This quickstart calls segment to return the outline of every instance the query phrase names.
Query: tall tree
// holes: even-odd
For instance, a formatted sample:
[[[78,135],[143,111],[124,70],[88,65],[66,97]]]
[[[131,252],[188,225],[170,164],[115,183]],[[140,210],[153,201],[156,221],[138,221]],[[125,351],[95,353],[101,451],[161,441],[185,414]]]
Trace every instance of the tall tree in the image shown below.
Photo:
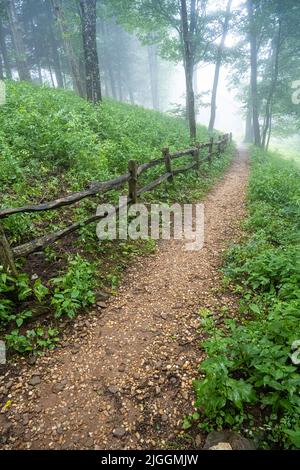
[[[196,0],[191,0],[191,10],[190,25],[188,19],[187,4],[186,0],[180,0],[181,26],[181,34],[183,46],[183,54],[186,84],[187,104],[187,113],[189,124],[191,140],[196,140],[196,121],[195,104],[194,85],[193,81],[195,60],[192,48],[191,37],[196,26]]]
[[[96,103],[102,100],[101,91],[101,87],[99,65],[99,61],[97,49],[97,45],[96,24],[97,20],[96,5],[96,0],[80,0],[82,31],[85,66],[86,84],[87,98],[94,103]]]
[[[211,113],[209,125],[209,131],[212,131],[214,128],[216,116],[217,104],[217,94],[221,67],[224,54],[225,44],[229,29],[231,8],[232,4],[232,0],[228,0],[223,27],[223,31],[221,41],[219,46],[217,50],[217,54],[215,66],[214,80],[213,85],[211,101]]]
[[[248,21],[249,29],[250,51],[251,81],[251,93],[252,115],[254,135],[254,141],[256,146],[261,146],[261,136],[259,118],[259,109],[258,86],[258,55],[257,32],[257,28],[255,20],[255,0],[247,0]]]
[[[72,78],[73,82],[73,86],[80,96],[84,97],[85,93],[84,88],[81,81],[80,74],[79,66],[77,58],[75,54],[73,46],[70,40],[68,26],[65,17],[62,2],[62,0],[51,0],[53,8],[54,13],[57,19],[63,41],[65,55],[69,64],[69,68]]]
[[[15,51],[15,56],[17,68],[20,80],[24,80],[31,81],[31,76],[27,61],[26,53],[24,45],[24,35],[22,27],[17,15],[17,10],[15,0],[9,0],[7,3],[7,12],[9,20]]]
[[[3,66],[5,70],[5,74],[6,78],[10,79],[12,78],[11,67],[11,61],[10,63],[6,42],[6,36],[1,17],[0,18],[0,49],[3,61]]]
[[[159,72],[158,69],[158,62],[157,49],[156,45],[148,45],[148,56],[150,76],[150,82],[152,101],[153,109],[158,110],[160,105],[159,100],[159,89],[158,76]]]

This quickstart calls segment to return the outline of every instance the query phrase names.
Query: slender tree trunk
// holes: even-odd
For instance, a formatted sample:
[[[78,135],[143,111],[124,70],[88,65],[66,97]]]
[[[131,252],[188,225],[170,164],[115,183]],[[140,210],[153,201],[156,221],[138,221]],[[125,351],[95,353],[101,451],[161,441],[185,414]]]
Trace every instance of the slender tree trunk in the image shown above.
[[[60,88],[64,88],[64,84],[62,72],[61,67],[61,63],[58,51],[58,45],[56,40],[54,39],[55,40],[51,42],[52,57],[54,70],[56,79],[57,85]]]
[[[211,103],[211,113],[209,125],[209,131],[213,131],[215,124],[217,105],[217,95],[219,80],[221,66],[224,53],[225,44],[227,36],[229,30],[230,12],[231,12],[232,0],[229,0],[227,5],[222,37],[221,42],[218,48],[216,61],[215,68],[214,80],[213,85]]]
[[[78,62],[75,55],[72,44],[69,39],[69,33],[64,16],[62,5],[62,0],[51,0],[53,8],[54,13],[58,23],[63,41],[65,53],[67,59],[69,64],[69,67],[74,87],[78,94],[83,97],[85,96],[84,90],[81,83]]]
[[[118,91],[118,95],[120,103],[121,101],[122,103],[124,99],[123,92],[123,80],[122,67],[122,63],[120,50],[118,47],[116,52],[117,54],[117,63],[116,80]]]
[[[269,130],[271,126],[272,116],[272,104],[274,93],[275,93],[278,80],[279,70],[279,63],[280,47],[281,39],[282,23],[280,19],[278,26],[278,30],[273,48],[273,67],[271,84],[268,96],[266,105],[265,120],[265,124],[263,128],[262,135],[262,144],[263,148],[266,148],[270,139],[269,136]]]
[[[132,88],[130,79],[127,79],[127,83],[126,81],[128,91],[129,99],[131,104],[133,105],[135,104],[133,90]]]
[[[249,32],[251,55],[251,97],[253,118],[254,141],[256,146],[261,146],[261,137],[259,119],[258,90],[257,77],[258,72],[257,59],[258,52],[257,41],[257,36],[255,23],[254,16],[254,4],[253,0],[247,0],[248,15],[249,25]]]
[[[153,109],[158,110],[159,110],[159,103],[158,80],[158,59],[157,55],[156,46],[154,45],[150,45],[152,46],[148,46],[148,58],[150,74],[150,80],[151,92]]]
[[[87,98],[95,104],[102,100],[98,52],[97,49],[97,42],[96,25],[97,21],[96,4],[96,0],[80,0],[82,26],[83,44],[85,63],[86,82]]]
[[[117,78],[117,83],[118,89],[119,101],[122,102],[123,102],[123,91],[122,76],[120,66],[118,67]]]
[[[50,53],[52,57],[52,61],[55,75],[58,88],[64,88],[64,83],[61,66],[61,61],[59,51],[59,45],[53,26],[54,20],[55,20],[51,6],[48,1],[46,2],[47,12],[49,15],[49,21],[50,43]]]
[[[193,85],[194,61],[192,52],[191,47],[190,35],[188,21],[188,17],[186,0],[180,0],[181,10],[181,18],[182,34],[183,48],[184,64],[186,84],[187,104],[187,112],[189,124],[190,132],[190,137],[192,141],[196,141],[196,126],[195,105],[195,101]]]
[[[48,69],[49,67],[49,72],[51,81],[52,87],[55,88],[55,83],[53,74],[51,65],[49,63]]]
[[[254,141],[254,137],[252,121],[252,107],[249,103],[248,106],[246,120],[246,125],[245,134],[244,143],[253,143]]]
[[[3,64],[5,71],[5,75],[7,79],[11,79],[12,78],[11,67],[7,50],[5,33],[4,30],[1,19],[0,17],[0,48],[2,55],[3,60]]]
[[[103,54],[102,61],[104,65],[104,74],[108,76],[107,81],[110,85],[111,95],[114,99],[117,99],[116,86],[114,72],[111,63],[110,57],[107,58],[108,50],[108,43],[107,38],[109,38],[112,33],[108,23],[106,21],[100,20],[99,23],[99,27],[103,42]]]
[[[15,0],[10,0],[7,4],[7,11],[10,24],[15,51],[16,63],[20,80],[31,81],[31,77],[29,68],[27,63],[26,54],[24,46],[24,41],[22,28],[20,23],[17,17],[16,9]]]
[[[270,115],[271,115],[270,120],[268,134],[266,145],[266,150],[270,149],[269,148],[272,132],[272,109]]]
[[[40,84],[43,85],[42,71],[41,68],[40,64],[37,65],[38,71],[38,79]]]
[[[4,78],[4,73],[2,59],[2,55],[0,50],[0,79],[3,80]]]

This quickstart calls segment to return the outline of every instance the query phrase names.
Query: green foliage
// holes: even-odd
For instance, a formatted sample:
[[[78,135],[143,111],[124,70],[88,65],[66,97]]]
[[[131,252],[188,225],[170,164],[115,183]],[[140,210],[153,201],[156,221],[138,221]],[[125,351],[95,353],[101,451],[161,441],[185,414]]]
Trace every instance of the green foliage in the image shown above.
[[[54,349],[59,341],[58,334],[58,329],[50,327],[46,329],[41,327],[31,330],[27,330],[25,334],[20,334],[20,331],[18,329],[11,331],[8,335],[4,336],[7,343],[7,347],[22,354],[27,353],[35,352],[39,353],[39,351],[46,349],[50,350]]]
[[[59,277],[51,279],[51,285],[49,288],[44,285],[39,278],[32,284],[26,274],[21,274],[15,278],[8,275],[0,270],[0,330],[5,332],[10,325],[15,325],[11,331],[5,337],[8,347],[20,353],[24,353],[46,349],[53,348],[57,341],[58,329],[49,327],[46,331],[43,327],[26,330],[26,322],[34,316],[31,310],[21,310],[23,300],[37,301],[38,305],[42,305],[47,301],[53,308],[54,317],[59,318],[64,315],[70,318],[74,318],[80,308],[84,308],[94,303],[95,299],[93,292],[95,284],[95,269],[93,265],[78,255],[73,257],[69,257],[67,272]],[[23,327],[22,333],[19,329]]]
[[[208,429],[212,427],[234,427],[263,442],[263,446],[272,446],[288,448],[299,448],[300,409],[300,380],[299,369],[290,361],[292,343],[300,338],[300,292],[299,231],[300,220],[299,205],[300,198],[299,171],[293,164],[282,161],[273,155],[254,150],[252,171],[249,189],[249,218],[246,225],[252,234],[249,240],[230,251],[225,272],[228,281],[232,283],[236,292],[242,296],[241,307],[242,318],[238,321],[232,319],[225,321],[224,329],[217,328],[214,316],[208,312],[202,312],[201,326],[209,338],[202,344],[208,358],[201,364],[201,374],[205,374],[205,378],[195,380],[196,406],[201,413],[202,427]],[[190,425],[194,419],[190,416],[185,424]],[[280,227],[278,233],[273,232],[274,227]]]
[[[95,285],[95,267],[87,261],[83,259],[79,254],[74,257],[69,259],[69,268],[67,273],[63,276],[52,279],[51,283],[55,288],[51,303],[55,310],[55,317],[59,318],[65,315],[73,319],[80,308],[84,308],[91,305],[96,301],[93,293],[93,289]]]

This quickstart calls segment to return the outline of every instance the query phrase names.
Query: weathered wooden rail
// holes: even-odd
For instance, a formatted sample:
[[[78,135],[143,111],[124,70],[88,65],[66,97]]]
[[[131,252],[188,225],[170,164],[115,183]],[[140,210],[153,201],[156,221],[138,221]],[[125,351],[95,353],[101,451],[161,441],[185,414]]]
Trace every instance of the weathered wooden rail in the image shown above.
[[[154,189],[165,181],[172,182],[177,175],[194,169],[198,171],[203,163],[207,162],[211,163],[214,156],[219,156],[223,153],[229,142],[232,142],[232,134],[225,134],[216,141],[212,138],[206,143],[198,143],[194,147],[181,151],[170,153],[168,148],[162,149],[162,158],[154,159],[140,165],[134,160],[128,161],[128,173],[106,182],[98,182],[91,184],[88,189],[70,194],[52,201],[36,205],[29,205],[21,207],[4,209],[0,210],[0,220],[13,215],[24,213],[32,213],[53,210],[72,205],[89,197],[93,197],[99,194],[103,194],[111,190],[120,189],[127,183],[128,185],[128,199],[127,204],[131,204],[136,202],[139,196]],[[7,239],[3,229],[0,224],[0,264],[4,267],[7,272],[16,275],[15,259],[25,257],[32,253],[42,250],[60,239],[82,227],[98,221],[108,216],[108,214],[100,215],[95,214],[90,217],[80,222],[76,222],[64,229],[49,234],[16,247],[11,247]],[[148,170],[159,165],[165,165],[166,172],[153,181],[141,188],[138,188],[138,180],[140,176]],[[193,162],[182,168],[172,168],[172,161],[186,156],[193,156]],[[207,149],[207,155],[201,159],[201,154],[202,149]],[[116,207],[116,212],[121,208]]]

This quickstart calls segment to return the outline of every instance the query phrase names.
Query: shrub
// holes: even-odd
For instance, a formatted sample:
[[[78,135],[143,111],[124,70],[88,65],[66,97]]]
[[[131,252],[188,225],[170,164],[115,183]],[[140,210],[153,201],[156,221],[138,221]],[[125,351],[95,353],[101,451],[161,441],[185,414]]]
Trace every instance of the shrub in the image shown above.
[[[200,413],[187,419],[185,425],[189,426],[194,419],[203,421],[199,426],[206,429],[214,427],[233,427],[257,439],[262,447],[300,448],[300,379],[298,366],[291,361],[291,347],[295,340],[300,340],[300,294],[299,225],[300,220],[299,207],[300,196],[299,171],[293,164],[281,161],[278,157],[255,150],[253,154],[252,169],[249,187],[249,217],[246,225],[249,231],[249,239],[229,252],[225,273],[227,280],[233,284],[235,291],[242,296],[241,309],[243,316],[238,320],[226,320],[224,329],[216,328],[214,315],[206,312],[200,323],[209,338],[202,344],[208,358],[199,367],[205,378],[195,380],[196,405]],[[280,228],[276,234],[274,228]]]

